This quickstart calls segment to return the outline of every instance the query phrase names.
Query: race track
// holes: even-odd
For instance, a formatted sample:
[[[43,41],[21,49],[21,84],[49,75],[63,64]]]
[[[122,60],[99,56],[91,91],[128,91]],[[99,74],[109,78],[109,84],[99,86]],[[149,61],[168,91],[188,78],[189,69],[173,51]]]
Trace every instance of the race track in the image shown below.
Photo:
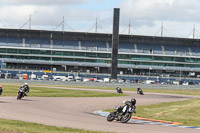
[[[166,94],[160,94],[146,93],[142,96],[137,94],[133,92],[124,92],[129,94],[132,96],[122,97],[89,97],[61,97],[57,98],[43,97],[26,97],[22,100],[18,100],[14,97],[0,97],[0,118],[3,118],[15,120],[19,120],[38,123],[62,127],[68,127],[84,129],[98,131],[110,131],[114,132],[137,133],[183,133],[199,133],[199,130],[195,129],[189,129],[177,127],[173,127],[158,125],[145,124],[133,122],[128,122],[127,124],[123,124],[118,122],[107,122],[105,117],[98,116],[93,114],[94,111],[112,108],[116,106],[123,105],[122,101],[126,100],[130,100],[134,96],[137,100],[137,105],[146,105],[150,104],[163,102],[183,100],[193,98],[193,96],[170,95]]]

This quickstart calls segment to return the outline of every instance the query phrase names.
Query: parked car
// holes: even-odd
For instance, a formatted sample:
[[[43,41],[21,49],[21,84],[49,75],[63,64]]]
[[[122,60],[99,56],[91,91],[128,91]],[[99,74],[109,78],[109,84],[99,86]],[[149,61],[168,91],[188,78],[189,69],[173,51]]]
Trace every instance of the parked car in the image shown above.
[[[81,82],[82,80],[82,78],[80,77],[75,77],[75,81],[77,82]]]
[[[66,80],[70,81],[74,81],[74,77],[72,76],[68,76],[68,79]]]

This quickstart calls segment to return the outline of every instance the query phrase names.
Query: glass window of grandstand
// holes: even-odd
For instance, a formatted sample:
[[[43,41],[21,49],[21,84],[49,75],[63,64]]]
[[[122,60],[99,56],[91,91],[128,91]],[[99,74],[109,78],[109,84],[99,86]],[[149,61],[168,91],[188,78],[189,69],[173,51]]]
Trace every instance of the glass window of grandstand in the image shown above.
[[[111,54],[99,53],[96,55],[100,58],[111,58]]]
[[[185,59],[183,58],[175,57],[175,61],[178,62],[185,62]]]
[[[89,59],[85,59],[79,62],[92,62],[90,63],[94,62],[93,63],[97,61]]]
[[[199,59],[191,58],[185,58],[185,61],[191,63],[199,62],[197,60]]]
[[[73,56],[75,54],[72,52],[64,51],[63,54],[65,56]]]
[[[130,64],[130,62],[126,61],[118,61],[118,64]]]
[[[85,59],[81,61],[84,62],[90,62],[93,63],[91,62],[96,63],[106,63],[106,61],[104,60],[97,60],[89,59]]]
[[[33,54],[40,54],[40,50],[30,50],[30,53]]]
[[[6,55],[0,55],[0,58],[10,58]]]
[[[153,63],[154,66],[167,66],[167,64],[163,63]]]
[[[28,59],[28,56],[16,56],[17,59]]]
[[[139,64],[144,65],[152,65],[152,63],[148,62],[142,62]]]
[[[163,57],[155,56],[153,56],[153,60],[163,61]]]
[[[0,49],[0,53],[6,53],[7,49]]]
[[[134,60],[141,60],[141,56],[139,55],[131,55],[131,59]]]
[[[63,52],[61,51],[53,51],[52,54],[54,55],[58,55],[62,56],[63,54]]]
[[[175,64],[171,63],[166,63],[165,66],[175,66]]]
[[[28,58],[31,60],[39,60],[39,57],[35,57],[31,56]]]
[[[106,61],[104,60],[96,60],[97,63],[106,63]]]
[[[174,61],[174,57],[162,57],[163,59],[161,60],[166,61]]]
[[[196,65],[193,67],[200,68],[200,65]]]
[[[86,53],[86,56],[89,57],[97,57],[97,54],[95,53]]]
[[[63,61],[63,59],[61,58],[52,58],[52,61]]]
[[[50,59],[50,57],[40,57],[40,60],[45,60],[49,61]]]
[[[22,49],[18,50],[20,54],[29,54],[29,50],[25,49]]]
[[[75,56],[81,57],[85,57],[85,53],[79,52],[75,52],[75,54],[74,52]]]
[[[74,59],[70,58],[63,58],[63,61],[74,61]]]
[[[196,62],[199,63],[200,63],[200,59],[196,59]]]
[[[141,56],[141,59],[144,60],[153,60],[152,57],[153,56]]]
[[[47,50],[40,50],[40,54],[45,55],[51,55],[51,51]]]
[[[7,52],[10,53],[17,53],[17,49],[7,49]]]
[[[127,55],[123,54],[125,55],[120,54],[119,56],[118,54],[118,58],[121,59],[130,59],[131,57],[131,55]]]
[[[190,64],[185,64],[184,67],[197,68],[195,67],[199,68],[200,66],[200,65]]]

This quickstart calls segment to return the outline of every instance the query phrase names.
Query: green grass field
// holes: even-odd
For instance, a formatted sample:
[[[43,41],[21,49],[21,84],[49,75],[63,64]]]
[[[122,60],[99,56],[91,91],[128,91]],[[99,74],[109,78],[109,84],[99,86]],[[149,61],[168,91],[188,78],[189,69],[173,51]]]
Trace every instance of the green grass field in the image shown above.
[[[184,124],[182,125],[191,126],[195,126],[200,127],[200,99],[193,99],[189,100],[175,102],[172,102],[156,104],[151,105],[139,106],[136,108],[137,112],[136,116],[153,119],[170,121],[175,122],[179,122]]]
[[[31,97],[106,97],[123,96],[127,96],[124,94],[110,93],[102,92],[88,91],[80,90],[76,90],[58,89],[54,88],[38,87],[31,87],[30,85],[30,93],[28,93],[28,96]],[[0,96],[17,96],[17,94],[18,88],[21,86],[15,85],[3,85],[3,94]]]
[[[21,133],[107,133],[109,132],[93,131],[83,130],[79,129],[67,128],[63,127],[49,126],[35,123],[25,122],[13,120],[0,119],[0,132],[3,131],[13,131]]]
[[[200,90],[189,90],[173,89],[150,89],[142,88],[143,92],[158,93],[175,94],[187,95],[200,96]],[[93,87],[77,86],[68,86],[52,85],[51,86],[49,85],[30,85],[33,86],[44,86],[44,88],[50,86],[48,87],[59,87],[76,88],[80,88],[93,89],[110,90],[115,90],[115,88],[107,87]],[[7,85],[6,83],[2,83],[3,87],[3,88],[7,88],[9,89],[8,93],[13,93],[14,90],[17,91],[17,88],[22,84],[15,84]],[[136,92],[136,88],[122,88],[123,91],[129,91]],[[31,92],[32,94],[32,89],[39,90],[42,94],[42,92],[44,89],[41,90],[40,88],[32,87],[31,88]],[[49,92],[52,90],[48,88],[46,88],[45,91],[47,90],[51,90]],[[61,90],[60,88],[59,90]],[[55,92],[54,90],[53,92]]]
[[[172,94],[176,94],[187,95],[200,96],[200,90],[186,90],[182,89],[184,90],[178,89],[150,89],[142,88],[143,92],[146,93],[144,92],[157,93],[161,93]],[[93,87],[77,86],[63,86],[53,85],[53,86],[58,87],[62,87],[75,88],[79,88],[94,89],[109,90],[115,90],[115,88],[111,87]],[[137,89],[135,88],[122,88],[122,91],[129,91],[136,92]],[[38,85],[34,85],[32,86],[36,86]],[[50,86],[52,87],[52,85]]]

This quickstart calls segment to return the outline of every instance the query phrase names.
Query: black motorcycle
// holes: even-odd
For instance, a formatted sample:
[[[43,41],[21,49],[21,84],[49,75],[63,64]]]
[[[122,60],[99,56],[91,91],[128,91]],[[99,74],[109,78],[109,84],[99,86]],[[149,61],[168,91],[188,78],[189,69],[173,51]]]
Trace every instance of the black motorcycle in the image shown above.
[[[115,120],[119,121],[123,123],[125,123],[129,121],[132,115],[132,113],[136,113],[135,108],[136,108],[135,105],[131,105],[130,101],[126,101],[124,106],[116,107],[115,111],[110,113],[107,118],[107,121],[111,122],[111,121]]]
[[[144,95],[144,94],[141,88],[137,88],[137,94]]]
[[[117,92],[118,93],[124,94],[123,93],[123,92],[121,88],[116,88]]]
[[[2,87],[0,87],[0,95],[1,95],[3,91]]]
[[[18,90],[17,100],[21,100],[21,97],[22,99],[25,95],[25,88],[23,87],[19,87]]]

